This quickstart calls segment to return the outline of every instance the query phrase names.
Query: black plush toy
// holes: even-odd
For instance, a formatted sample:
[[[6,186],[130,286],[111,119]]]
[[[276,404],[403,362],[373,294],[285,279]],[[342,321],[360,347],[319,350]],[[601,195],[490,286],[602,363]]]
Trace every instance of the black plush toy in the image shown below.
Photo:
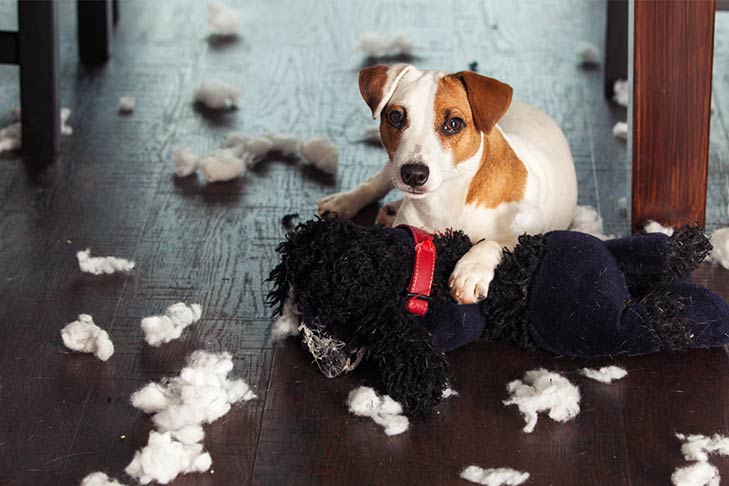
[[[701,263],[712,247],[699,228],[688,226],[680,228],[670,238],[663,234],[643,234],[604,242],[580,232],[557,231],[535,236],[522,236],[514,251],[505,250],[485,301],[475,305],[457,305],[451,298],[446,283],[458,259],[472,246],[463,232],[448,232],[430,237],[410,228],[361,227],[351,223],[315,220],[299,225],[278,248],[282,260],[269,276],[274,285],[268,300],[279,316],[287,303],[300,316],[305,332],[304,338],[317,359],[331,352],[340,357],[340,369],[350,369],[363,355],[378,365],[385,391],[412,413],[429,413],[451,383],[444,353],[476,340],[505,342],[567,356],[586,357],[645,354],[661,350],[680,351],[690,348],[720,346],[729,343],[729,306],[714,293],[688,281],[689,273]],[[422,291],[423,283],[431,283],[427,292]],[[427,263],[434,255],[434,266]]]

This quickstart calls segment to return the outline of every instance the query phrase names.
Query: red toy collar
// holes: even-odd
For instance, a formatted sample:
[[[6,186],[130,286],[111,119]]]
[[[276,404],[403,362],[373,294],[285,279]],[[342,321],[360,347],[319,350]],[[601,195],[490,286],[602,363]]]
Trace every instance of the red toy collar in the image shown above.
[[[415,259],[410,284],[408,288],[408,295],[407,308],[410,312],[419,316],[424,316],[428,310],[428,301],[430,297],[434,274],[436,259],[436,248],[433,242],[433,238],[431,234],[419,228],[407,225],[400,225],[397,227],[409,230],[413,237],[415,245]]]

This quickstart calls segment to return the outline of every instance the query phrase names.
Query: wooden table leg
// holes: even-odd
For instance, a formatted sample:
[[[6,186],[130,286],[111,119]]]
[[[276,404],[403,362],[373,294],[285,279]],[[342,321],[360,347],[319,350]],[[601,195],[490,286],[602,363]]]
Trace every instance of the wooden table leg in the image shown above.
[[[77,0],[77,25],[79,57],[83,63],[92,65],[104,63],[108,60],[111,54],[113,13],[112,0]]]
[[[693,222],[704,224],[705,214],[709,142],[711,88],[713,53],[715,0],[635,0],[634,5],[633,37],[634,41],[632,115],[632,223],[635,230],[649,218],[665,224],[677,225]]]
[[[54,0],[18,1],[18,54],[22,119],[22,150],[24,159],[35,162],[50,162],[58,152],[59,134],[58,55],[58,39],[56,6]]]

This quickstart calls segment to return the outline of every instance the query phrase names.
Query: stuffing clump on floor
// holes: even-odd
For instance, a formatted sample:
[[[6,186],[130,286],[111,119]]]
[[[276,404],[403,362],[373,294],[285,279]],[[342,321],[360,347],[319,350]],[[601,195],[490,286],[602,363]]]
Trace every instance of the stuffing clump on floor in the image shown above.
[[[91,353],[101,360],[106,361],[114,354],[114,347],[107,332],[103,330],[94,323],[92,316],[85,314],[81,314],[76,321],[71,322],[64,327],[61,332],[62,339],[66,347],[72,350],[85,353]]]
[[[627,140],[628,134],[628,126],[626,122],[622,121],[618,121],[613,127],[612,132],[613,136],[621,140]]]
[[[151,431],[149,436],[148,443],[145,447],[135,453],[134,457],[125,470],[127,474],[136,479],[142,484],[147,484],[153,481],[166,485],[180,474],[186,474],[196,472],[206,472],[212,464],[212,459],[209,453],[204,451],[201,443],[185,443],[174,439],[170,432],[162,433]]]
[[[627,80],[616,80],[613,87],[613,99],[619,106],[627,107],[629,102],[629,84]]]
[[[77,258],[79,263],[79,267],[82,272],[89,273],[96,275],[111,274],[118,272],[128,272],[134,269],[135,265],[133,261],[115,257],[91,257],[90,249],[77,252]]]
[[[164,315],[157,315],[144,318],[141,322],[141,327],[145,334],[145,340],[150,346],[157,347],[180,337],[184,329],[200,319],[202,310],[200,304],[193,304],[189,305],[181,302],[172,305],[167,308]]]
[[[0,129],[0,153],[8,151],[17,150],[22,147],[21,124],[19,120],[21,119],[21,112],[17,107],[13,112],[14,123]],[[63,135],[73,135],[73,129],[66,123],[71,113],[70,108],[61,108],[59,117],[60,121],[60,130]]]
[[[522,381],[518,379],[507,384],[507,389],[510,394],[511,398],[502,402],[506,405],[516,405],[524,416],[526,423],[523,432],[532,433],[538,421],[538,412],[549,412],[548,416],[555,421],[562,422],[569,421],[580,413],[580,393],[578,388],[562,375],[543,369],[527,371]]]
[[[119,98],[119,109],[118,107],[120,113],[130,113],[134,111],[136,107],[136,101],[134,97],[130,96],[123,96]]]
[[[671,476],[672,483],[676,486],[719,486],[720,482],[720,476],[717,468],[707,462],[697,462],[688,466],[677,468]]]
[[[399,434],[405,432],[409,427],[409,419],[401,413],[403,413],[402,406],[388,395],[380,396],[371,387],[361,386],[350,391],[347,401],[349,411],[357,416],[369,417],[376,423],[384,428],[386,434],[390,436]]]
[[[580,370],[580,373],[589,378],[604,383],[611,383],[612,381],[621,379],[628,374],[626,370],[617,366],[606,366],[598,369],[584,368]]]
[[[224,37],[237,35],[240,27],[240,14],[229,6],[217,0],[211,0],[208,5],[208,18],[207,20],[208,30],[211,35]]]
[[[643,228],[646,233],[662,233],[668,236],[672,236],[674,232],[674,228],[664,226],[657,222],[652,220],[648,220],[644,225]]]
[[[293,304],[293,300],[290,296],[285,302],[281,313],[272,326],[272,337],[276,340],[281,340],[291,336],[295,336],[300,334],[300,319]]]
[[[474,483],[488,486],[519,485],[527,481],[530,476],[529,472],[523,472],[508,468],[485,468],[475,465],[470,465],[463,470],[460,474],[461,478]]]
[[[585,67],[598,65],[600,61],[600,53],[598,48],[595,44],[586,41],[582,41],[577,45],[576,49],[576,53],[578,57],[580,64]]]
[[[73,128],[67,124],[68,120],[71,114],[71,109],[63,107],[65,108],[61,108],[60,114],[60,118],[61,124],[60,130],[63,135],[73,135]]]
[[[16,122],[0,129],[0,153],[7,151],[17,150],[17,149],[21,148],[21,126],[20,122]]]
[[[215,353],[199,350],[188,355],[186,364],[178,376],[165,379],[160,382],[151,382],[133,394],[131,400],[133,406],[152,416],[157,431],[150,432],[148,445],[136,453],[125,472],[144,484],[154,481],[165,484],[174,479],[177,475],[192,472],[202,472],[208,470],[212,463],[210,455],[203,450],[204,432],[201,425],[213,422],[227,413],[235,403],[252,400],[257,397],[243,379],[231,380],[227,376],[233,368],[232,356],[227,352]]]
[[[102,472],[93,472],[88,475],[81,481],[80,486],[126,486],[112,478],[111,478],[106,474]]]
[[[360,39],[358,47],[368,58],[397,57],[406,57],[411,56],[415,47],[412,41],[403,35],[396,35],[389,39],[386,39],[378,34],[374,33],[365,33]]]
[[[677,486],[718,486],[720,481],[718,469],[708,462],[710,454],[717,454],[723,456],[729,456],[729,438],[716,433],[710,437],[698,434],[686,435],[677,432],[676,437],[683,442],[680,450],[687,461],[696,461],[687,466],[677,468],[671,476],[672,483]]]
[[[720,264],[723,268],[729,270],[729,227],[714,230],[710,238],[712,249],[709,258],[710,261]]]
[[[603,219],[599,214],[596,209],[591,206],[577,206],[575,212],[572,223],[571,224],[569,230],[576,231],[592,235],[601,240],[613,239],[613,235],[605,235],[603,228]]]
[[[210,109],[217,110],[228,110],[237,106],[240,91],[235,87],[226,83],[218,81],[206,81],[199,84],[194,93],[194,101],[203,105]]]
[[[338,149],[329,139],[318,137],[305,141],[294,136],[270,133],[258,138],[251,138],[240,132],[232,132],[228,136],[222,148],[217,149],[205,157],[201,157],[188,149],[180,147],[175,148],[172,155],[172,161],[176,167],[176,176],[187,177],[197,171],[201,172],[209,182],[229,181],[244,176],[249,168],[253,167],[268,154],[273,152],[288,156],[297,156],[305,163],[327,174],[336,175],[338,170]]]

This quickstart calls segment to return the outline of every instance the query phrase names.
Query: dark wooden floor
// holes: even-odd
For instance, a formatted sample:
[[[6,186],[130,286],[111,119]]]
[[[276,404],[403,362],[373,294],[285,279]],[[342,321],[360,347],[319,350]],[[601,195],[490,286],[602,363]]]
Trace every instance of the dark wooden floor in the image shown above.
[[[602,45],[605,6],[601,1],[437,2],[408,1],[304,2],[296,0],[241,1],[243,36],[237,42],[212,46],[205,39],[206,2],[124,0],[111,62],[93,71],[76,64],[73,2],[62,1],[62,104],[71,108],[74,136],[63,138],[61,159],[45,171],[27,170],[13,154],[0,155],[0,485],[76,484],[87,473],[100,469],[120,478],[135,449],[145,442],[150,422],[128,403],[129,394],[146,382],[177,371],[192,349],[227,350],[235,355],[236,372],[251,382],[260,398],[239,407],[207,429],[206,445],[212,453],[214,474],[184,476],[174,484],[458,484],[458,472],[464,465],[509,466],[531,472],[530,484],[581,485],[666,484],[672,470],[683,463],[673,433],[729,433],[729,358],[723,350],[616,360],[630,371],[627,378],[609,387],[571,375],[583,390],[582,413],[567,425],[542,419],[532,435],[521,433],[522,420],[515,409],[502,406],[506,383],[538,365],[571,372],[584,363],[502,346],[471,345],[449,356],[461,396],[446,402],[428,420],[416,420],[409,432],[388,439],[374,423],[349,416],[343,403],[349,390],[363,380],[358,373],[334,381],[323,378],[295,342],[272,343],[263,301],[276,243],[281,239],[280,216],[294,211],[310,216],[318,197],[355,184],[380,166],[384,153],[355,141],[370,122],[355,83],[361,60],[353,45],[364,31],[405,32],[418,43],[419,65],[459,71],[476,59],[482,70],[513,84],[519,96],[543,107],[565,128],[577,162],[582,202],[599,206],[610,232],[627,231],[627,212],[618,200],[628,196],[629,174],[623,143],[612,138],[610,127],[626,113],[602,99],[600,69],[586,71],[574,65],[574,44],[583,39]],[[172,146],[182,143],[202,152],[215,147],[231,128],[254,134],[270,130],[329,135],[341,146],[342,171],[336,184],[284,163],[266,163],[241,181],[205,186],[191,180],[175,181],[168,161]],[[708,226],[727,225],[729,156],[729,61],[716,57]],[[178,300],[203,303],[203,320],[177,341],[154,350],[143,343],[138,321]],[[89,313],[109,332],[118,350],[108,364],[64,350],[58,330],[81,313]],[[214,118],[194,110],[190,102],[195,84],[209,77],[241,86],[241,109]],[[132,275],[97,279],[79,273],[73,253],[90,245],[96,253],[134,258],[138,268]],[[0,126],[9,121],[9,110],[17,104],[17,70],[0,67]],[[729,299],[729,272],[706,266],[696,276]],[[729,19],[720,13],[716,54],[729,51]],[[138,109],[131,117],[116,115],[118,97],[129,94],[137,97]],[[0,28],[13,28],[14,1],[1,0]],[[729,460],[716,460],[724,476],[729,475]]]

